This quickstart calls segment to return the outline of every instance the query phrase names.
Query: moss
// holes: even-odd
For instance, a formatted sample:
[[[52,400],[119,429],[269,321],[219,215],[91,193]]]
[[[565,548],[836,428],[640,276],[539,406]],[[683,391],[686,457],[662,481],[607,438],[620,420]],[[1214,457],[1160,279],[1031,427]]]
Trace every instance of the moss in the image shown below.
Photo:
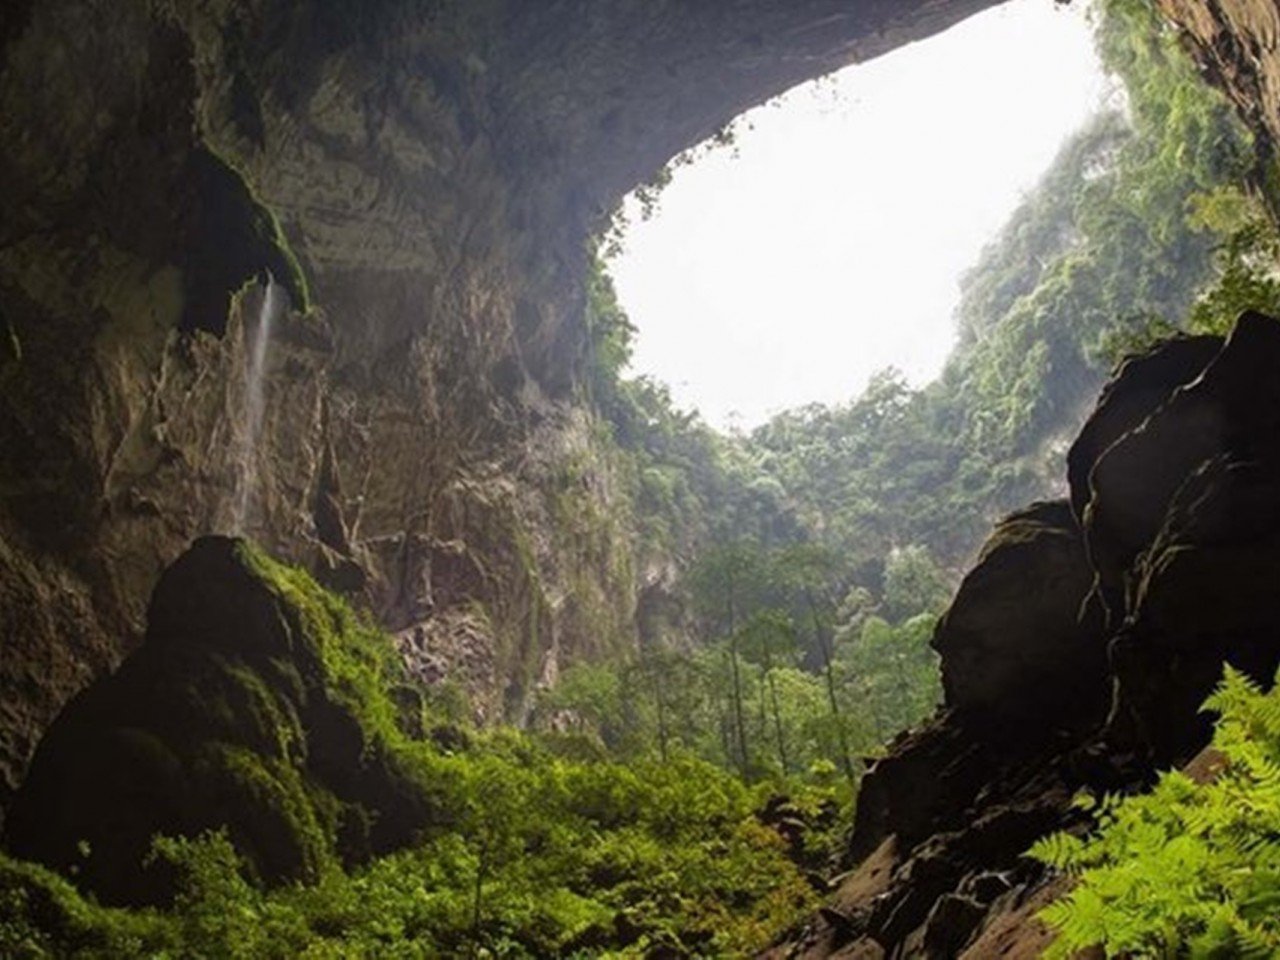
[[[0,957],[27,958],[81,955],[112,957],[159,955],[178,948],[177,924],[170,918],[151,910],[129,911],[104,907],[82,897],[70,882],[48,869],[35,864],[19,861],[0,853]]]
[[[120,670],[76,698],[46,738],[28,780],[10,808],[13,852],[63,870],[77,869],[79,881],[111,903],[168,903],[177,879],[142,863],[154,833],[187,837],[224,826],[260,883],[317,879],[328,864],[360,862],[408,844],[438,813],[431,769],[409,735],[428,729],[418,700],[416,718],[390,692],[407,681],[390,641],[300,570],[277,563],[246,543],[206,537],[165,574],[152,604],[147,642]],[[92,854],[79,857],[77,843],[89,839]]]
[[[330,794],[315,785],[307,783],[297,765],[241,747],[218,744],[208,748],[206,769],[210,790],[224,799],[233,840],[241,851],[246,853],[260,880],[294,879],[312,881],[318,879],[324,866],[333,860],[338,806]]]
[[[321,587],[305,570],[279,563],[246,541],[237,547],[240,559],[284,604],[299,623],[296,635],[323,667],[321,681],[325,692],[334,702],[342,705],[359,724],[366,747],[379,740],[392,745],[404,740],[406,731],[400,719],[401,712],[388,691],[405,681],[404,668],[388,638],[375,627],[359,617],[344,600]]]
[[[183,324],[186,329],[203,329],[222,335],[233,296],[249,281],[268,272],[287,289],[295,309],[305,313],[313,309],[309,288],[299,260],[287,241],[276,214],[255,194],[244,172],[226,157],[206,149],[195,151],[190,162],[190,181],[196,198],[183,249],[184,300],[185,308]]]
[[[1260,162],[1261,175],[1257,178],[1262,200],[1269,212],[1273,221],[1280,221],[1280,159],[1267,159]]]
[[[525,593],[517,599],[517,603],[523,600],[523,616],[508,628],[505,649],[499,651],[500,673],[508,678],[504,706],[507,716],[512,717],[520,715],[526,692],[531,689],[536,679],[543,649],[541,640],[543,621],[550,618],[550,610],[543,584],[535,550],[527,531],[513,524],[510,534],[520,575],[515,581],[524,580]]]
[[[228,731],[239,735],[235,738],[268,757],[302,759],[301,754],[304,735],[298,715],[289,705],[298,698],[289,696],[287,691],[276,691],[259,672],[241,663],[224,664],[222,695],[209,704],[211,713],[216,712]]]

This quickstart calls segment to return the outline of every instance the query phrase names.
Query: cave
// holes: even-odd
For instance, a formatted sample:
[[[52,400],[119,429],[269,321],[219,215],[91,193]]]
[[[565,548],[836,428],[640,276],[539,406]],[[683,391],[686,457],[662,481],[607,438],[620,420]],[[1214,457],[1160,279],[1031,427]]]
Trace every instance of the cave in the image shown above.
[[[753,3],[730,10],[630,3],[472,6],[388,1],[354,11],[341,4],[235,3],[214,12],[185,5],[24,4],[6,14],[0,90],[4,192],[0,247],[0,312],[5,324],[0,448],[5,449],[1,581],[6,615],[0,760],[6,791],[14,788],[40,732],[71,694],[116,664],[141,636],[145,600],[160,571],[199,533],[226,532],[244,455],[239,420],[244,342],[268,273],[287,287],[293,308],[281,329],[272,374],[272,409],[256,443],[263,513],[249,533],[278,554],[361,588],[391,630],[411,630],[434,609],[466,598],[423,587],[435,544],[462,544],[498,573],[488,589],[503,594],[497,674],[510,680],[514,702],[536,658],[514,634],[532,599],[528,570],[486,541],[534,522],[518,500],[482,493],[468,506],[459,464],[488,459],[515,472],[521,450],[574,430],[569,412],[584,350],[583,281],[588,247],[624,194],[747,108],[797,83],[940,31],[991,2]],[[565,624],[564,647],[587,642]],[[516,474],[517,484],[537,487],[543,478]]]
[[[52,0],[11,4],[0,18],[0,651],[0,810],[9,804],[46,729],[75,694],[116,670],[144,639],[149,595],[165,569],[202,535],[243,535],[364,607],[407,649],[430,644],[465,661],[486,719],[521,719],[533,688],[554,680],[560,661],[599,654],[649,614],[622,538],[587,542],[556,528],[566,489],[607,515],[607,494],[566,467],[591,442],[580,391],[588,347],[586,280],[591,249],[622,197],[746,109],[802,82],[939,32],[999,0],[747,0],[734,4],[413,0],[343,3]],[[1227,90],[1267,151],[1277,136],[1275,10],[1243,0],[1213,6],[1162,0],[1207,74]],[[249,346],[273,296],[286,296],[264,372],[268,403],[259,423],[245,424]],[[947,696],[1014,711],[959,660]],[[1065,508],[1020,513],[1002,529],[1010,536],[1061,534]],[[855,842],[871,855],[888,827],[867,820]],[[933,810],[893,810],[926,836]],[[1012,828],[1042,829],[1047,815],[1037,807]],[[254,510],[236,511],[252,476]],[[974,729],[943,729],[963,746]],[[906,783],[921,775],[908,751]],[[881,798],[903,787],[880,780]]]

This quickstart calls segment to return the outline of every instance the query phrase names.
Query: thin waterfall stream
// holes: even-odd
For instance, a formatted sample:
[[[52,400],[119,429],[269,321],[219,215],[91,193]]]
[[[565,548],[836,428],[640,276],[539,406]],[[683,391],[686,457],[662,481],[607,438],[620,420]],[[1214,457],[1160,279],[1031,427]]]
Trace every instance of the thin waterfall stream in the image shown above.
[[[284,306],[285,293],[268,272],[256,322],[249,334],[244,372],[244,390],[243,429],[240,434],[240,449],[238,459],[242,468],[232,523],[233,531],[238,534],[243,533],[256,499],[258,483],[258,444],[265,412],[266,394],[265,389],[266,371],[273,329]]]

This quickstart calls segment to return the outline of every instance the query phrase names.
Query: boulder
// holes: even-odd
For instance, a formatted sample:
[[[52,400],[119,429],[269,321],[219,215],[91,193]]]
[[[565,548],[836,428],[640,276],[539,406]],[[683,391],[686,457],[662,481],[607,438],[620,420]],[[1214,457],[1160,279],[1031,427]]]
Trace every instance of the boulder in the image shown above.
[[[937,627],[932,644],[941,656],[946,706],[978,723],[1024,738],[1055,730],[1084,730],[1104,720],[1109,694],[1102,622],[1084,602],[1094,582],[1078,526],[1067,502],[1039,503],[1006,518],[997,526]]]
[[[266,882],[316,878],[324,864],[336,858],[350,862],[403,845],[429,821],[426,797],[396,750],[395,734],[377,726],[368,702],[373,680],[396,661],[381,658],[346,607],[328,597],[308,576],[272,563],[241,541],[211,536],[198,541],[163,575],[152,598],[146,642],[116,673],[93,684],[70,703],[45,736],[5,821],[4,844],[13,855],[46,864],[71,877],[106,903],[162,903],[174,893],[172,871],[146,861],[154,834],[193,836],[224,828],[256,879]]]
[[[1089,493],[1084,522],[1086,541],[1115,625],[1120,623],[1132,599],[1134,566],[1140,554],[1153,544],[1163,527],[1173,499],[1186,480],[1211,461],[1223,457],[1239,462],[1256,460],[1274,463],[1280,456],[1276,441],[1280,423],[1280,383],[1273,374],[1280,366],[1280,323],[1258,313],[1244,313],[1219,352],[1197,378],[1174,390],[1166,402],[1101,452],[1089,473]]]
[[[813,959],[872,949],[870,956],[1039,957],[1054,936],[1034,915],[1070,888],[1022,855],[1036,839],[1058,829],[1084,826],[1070,799],[1083,787],[1095,793],[1128,793],[1148,787],[1156,770],[1185,763],[1206,745],[1211,722],[1199,709],[1229,663],[1266,685],[1280,666],[1280,589],[1280,322],[1246,313],[1226,340],[1200,337],[1175,341],[1123,366],[1069,454],[1071,501],[1035,505],[1000,522],[934,633],[933,645],[941,655],[946,708],[919,730],[900,736],[863,778],[845,866],[864,862],[795,954]],[[1191,767],[1212,776],[1212,757]],[[874,875],[873,887],[856,881]]]
[[[1127,358],[1104,388],[1092,413],[1069,450],[1067,460],[1067,473],[1071,504],[1078,521],[1082,522],[1090,495],[1089,477],[1096,462],[1107,449],[1124,435],[1137,428],[1172,396],[1174,390],[1194,380],[1216,356],[1222,346],[1223,338],[1215,336],[1176,337],[1158,344],[1145,353]]]
[[[1117,689],[1110,734],[1118,745],[1128,740],[1149,753],[1152,765],[1164,767],[1185,762],[1209,739],[1212,718],[1198,709],[1221,678],[1225,662],[1269,685],[1280,663],[1280,645],[1273,635],[1280,613],[1280,472],[1260,461],[1242,463],[1223,457],[1209,462],[1187,479],[1171,502],[1164,527],[1134,566],[1131,608],[1124,628],[1111,642],[1111,661]]]

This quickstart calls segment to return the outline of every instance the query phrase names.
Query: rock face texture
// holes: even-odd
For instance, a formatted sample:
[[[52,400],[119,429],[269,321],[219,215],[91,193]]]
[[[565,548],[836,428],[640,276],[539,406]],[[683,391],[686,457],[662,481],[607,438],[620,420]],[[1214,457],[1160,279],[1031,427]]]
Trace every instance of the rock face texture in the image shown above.
[[[740,111],[795,83],[940,30],[996,0],[811,0],[722,4],[399,0],[357,4],[279,0],[23,0],[0,15],[0,522],[0,807],[22,775],[37,739],[66,700],[140,642],[146,600],[159,574],[198,534],[244,532],[371,606],[428,680],[447,675],[473,689],[485,714],[519,716],[531,686],[554,676],[559,660],[631,637],[636,576],[617,493],[574,396],[590,338],[583,316],[586,247],[621,194]],[[270,276],[290,295],[265,355],[266,382],[253,388],[245,375]],[[245,421],[249,394],[262,390],[262,424]]]
[[[1191,0],[1158,0],[1158,4],[1170,19],[1182,29],[1184,37],[1210,80],[1227,93],[1244,119],[1260,138],[1259,156],[1274,159],[1280,140],[1280,11],[1275,4],[1258,0],[1217,0],[1209,4]]]
[[[846,861],[852,870],[827,910],[773,955],[799,957],[1034,957],[1051,936],[1032,916],[1066,888],[1021,854],[1039,837],[1075,822],[1070,800],[1080,790],[1140,789],[1158,770],[1185,765],[1207,745],[1211,718],[1197,712],[1229,663],[1269,686],[1280,666],[1280,643],[1274,629],[1280,606],[1280,391],[1273,373],[1280,361],[1280,320],[1246,313],[1229,337],[1176,340],[1126,363],[1108,387],[1069,455],[1070,501],[1036,505],[1000,523],[938,626],[933,643],[943,658],[945,707],[930,724],[899,739],[865,777]]]

